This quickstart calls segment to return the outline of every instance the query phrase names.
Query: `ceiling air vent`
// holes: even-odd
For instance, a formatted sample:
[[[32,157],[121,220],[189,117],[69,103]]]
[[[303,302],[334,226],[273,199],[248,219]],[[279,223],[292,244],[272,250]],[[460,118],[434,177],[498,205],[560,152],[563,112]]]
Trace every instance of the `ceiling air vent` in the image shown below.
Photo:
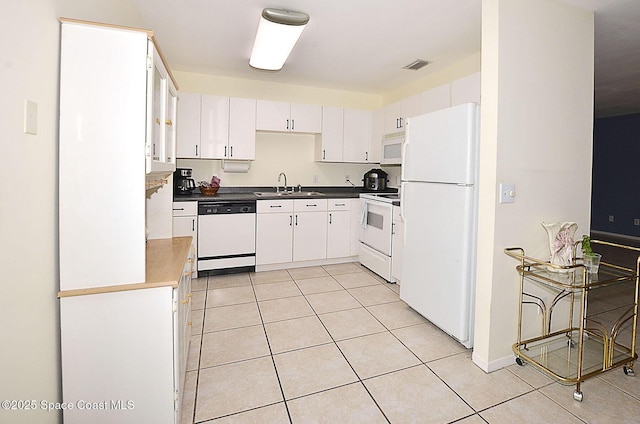
[[[421,59],[418,59],[403,67],[402,69],[413,70],[417,70],[422,68],[431,62]]]

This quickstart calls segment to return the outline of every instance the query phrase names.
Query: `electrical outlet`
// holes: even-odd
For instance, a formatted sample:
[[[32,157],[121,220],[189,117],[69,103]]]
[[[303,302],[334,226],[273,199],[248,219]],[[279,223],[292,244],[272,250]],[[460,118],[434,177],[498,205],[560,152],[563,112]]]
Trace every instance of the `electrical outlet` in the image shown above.
[[[319,181],[318,175],[313,175],[312,179],[312,183],[318,183]]]
[[[640,218],[635,218],[634,221],[634,225],[636,226],[640,226]]]
[[[511,183],[501,183],[499,187],[500,191],[499,196],[499,203],[514,203],[516,194],[515,189],[515,184]]]
[[[614,222],[614,215],[609,215],[608,217],[608,221],[610,222]]]

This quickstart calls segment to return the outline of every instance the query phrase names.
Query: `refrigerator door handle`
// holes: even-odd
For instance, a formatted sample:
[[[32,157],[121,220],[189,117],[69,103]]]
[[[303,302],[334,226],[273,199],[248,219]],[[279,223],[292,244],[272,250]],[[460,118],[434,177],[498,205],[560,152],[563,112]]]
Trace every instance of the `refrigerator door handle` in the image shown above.
[[[401,146],[401,165],[403,165],[401,168],[401,180],[405,180],[406,164],[407,166],[406,157],[407,150],[409,143],[409,137],[405,137],[405,139]]]
[[[403,231],[402,236],[402,245],[404,246],[406,243],[406,235],[407,229],[406,231],[407,225],[406,226],[407,220],[407,216],[405,210],[405,203],[407,202],[401,201],[400,204],[400,211],[403,223],[402,230]],[[407,182],[401,182],[401,193],[406,193],[405,189],[406,183]]]

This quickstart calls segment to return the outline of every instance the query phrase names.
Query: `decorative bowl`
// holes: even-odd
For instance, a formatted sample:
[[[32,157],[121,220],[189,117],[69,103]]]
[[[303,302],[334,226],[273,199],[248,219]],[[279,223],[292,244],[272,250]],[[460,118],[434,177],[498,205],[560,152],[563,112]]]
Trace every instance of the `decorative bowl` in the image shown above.
[[[200,186],[199,188],[202,195],[207,196],[214,196],[217,192],[219,189],[219,187],[210,187]]]

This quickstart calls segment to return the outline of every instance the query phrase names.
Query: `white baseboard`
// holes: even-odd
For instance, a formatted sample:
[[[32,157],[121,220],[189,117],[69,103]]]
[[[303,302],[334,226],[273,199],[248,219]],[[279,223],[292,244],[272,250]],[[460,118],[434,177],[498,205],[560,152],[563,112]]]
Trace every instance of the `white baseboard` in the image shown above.
[[[275,264],[260,265],[256,265],[256,272],[299,268],[304,267],[317,266],[337,264],[353,262],[358,262],[358,256],[350,256],[352,257],[347,257],[331,259],[325,259],[309,261],[292,262]]]
[[[476,355],[475,350],[472,355],[472,360],[474,364],[487,373],[490,373],[509,366],[513,365],[515,362],[515,355],[511,355],[488,362]]]

